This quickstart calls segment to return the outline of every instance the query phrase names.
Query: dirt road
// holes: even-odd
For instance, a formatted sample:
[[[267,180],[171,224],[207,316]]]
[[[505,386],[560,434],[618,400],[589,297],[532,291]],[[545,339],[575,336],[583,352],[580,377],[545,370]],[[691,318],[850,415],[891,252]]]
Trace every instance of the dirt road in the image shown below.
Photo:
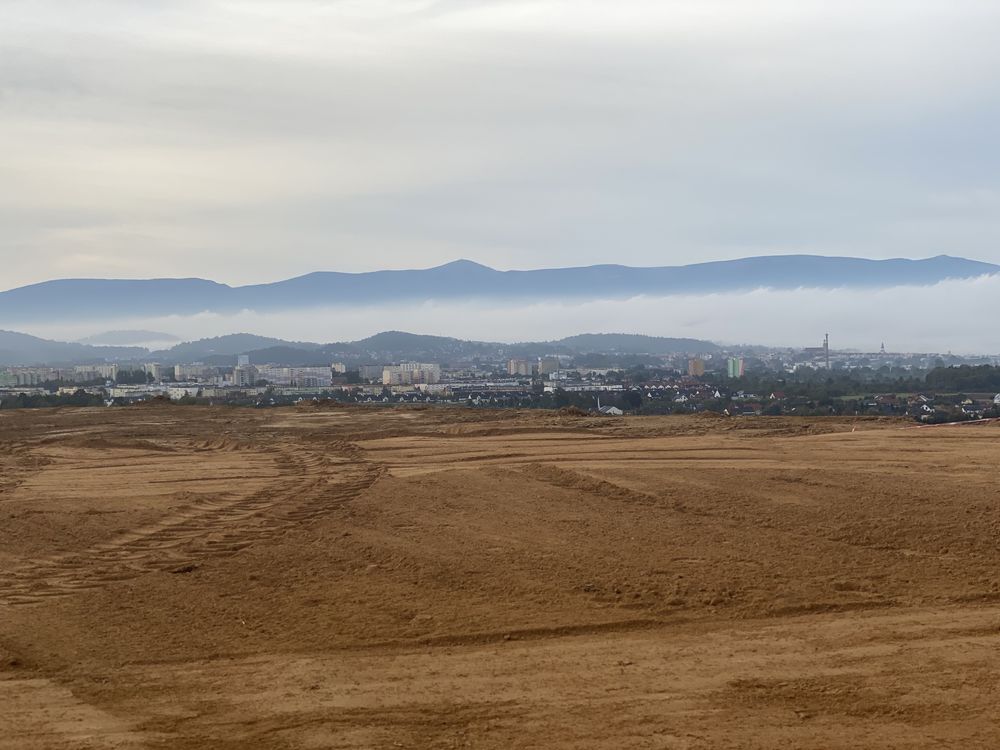
[[[0,748],[715,748],[1000,747],[1000,482],[1000,424],[914,431],[897,422],[686,417],[597,419],[536,412],[341,408],[238,410],[160,406],[153,408],[0,412]]]

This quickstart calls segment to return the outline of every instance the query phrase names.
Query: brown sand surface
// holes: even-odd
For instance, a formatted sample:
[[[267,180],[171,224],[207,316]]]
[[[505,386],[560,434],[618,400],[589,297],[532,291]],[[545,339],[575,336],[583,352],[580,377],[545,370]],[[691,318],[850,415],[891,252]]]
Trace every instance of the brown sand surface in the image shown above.
[[[0,412],[0,750],[55,748],[1000,748],[1000,424],[918,429],[890,420],[685,417],[601,419],[545,412],[310,407],[247,411],[161,405],[147,408]]]

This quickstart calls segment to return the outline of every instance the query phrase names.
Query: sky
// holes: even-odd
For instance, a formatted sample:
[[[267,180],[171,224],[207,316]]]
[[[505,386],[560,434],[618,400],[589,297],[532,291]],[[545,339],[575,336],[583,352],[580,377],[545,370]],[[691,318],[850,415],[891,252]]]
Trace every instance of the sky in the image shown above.
[[[0,290],[53,278],[195,276],[236,284],[275,280],[313,271],[426,267],[464,257],[501,269],[594,264],[668,265],[753,255],[791,253],[916,258],[945,253],[1000,263],[1000,5],[993,0],[603,0],[4,0],[0,13]]]

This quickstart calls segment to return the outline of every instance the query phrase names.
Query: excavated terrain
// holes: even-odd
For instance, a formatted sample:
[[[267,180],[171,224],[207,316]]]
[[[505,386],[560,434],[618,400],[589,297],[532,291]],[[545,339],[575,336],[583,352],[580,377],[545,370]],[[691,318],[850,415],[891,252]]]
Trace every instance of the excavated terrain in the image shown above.
[[[0,750],[107,748],[886,748],[1000,748],[1000,424],[921,428],[890,420],[689,417],[599,418],[544,412],[310,406],[267,410],[161,406],[0,412]]]

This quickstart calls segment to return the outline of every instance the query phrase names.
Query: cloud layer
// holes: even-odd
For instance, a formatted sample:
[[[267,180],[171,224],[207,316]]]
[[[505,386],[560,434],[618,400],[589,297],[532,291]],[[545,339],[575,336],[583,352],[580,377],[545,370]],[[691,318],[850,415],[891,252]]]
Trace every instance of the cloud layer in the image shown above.
[[[9,2],[0,29],[0,138],[6,146],[0,153],[0,287],[65,276],[202,276],[232,283],[263,281],[311,271],[422,267],[464,256],[501,268],[577,265],[601,262],[659,265],[778,252],[920,257],[946,252],[1000,263],[1000,89],[994,82],[1000,62],[1000,5],[982,0],[933,1],[717,0],[165,0],[156,3],[109,0]]]
[[[903,287],[881,290],[833,290],[757,291],[749,293],[601,301],[583,304],[542,304],[495,307],[463,304],[436,304],[318,309],[266,315],[250,312],[233,315],[210,314],[89,323],[75,326],[70,323],[28,327],[27,332],[55,339],[78,339],[112,327],[159,330],[188,340],[237,332],[248,332],[294,340],[326,342],[356,340],[387,329],[472,339],[502,341],[549,340],[584,332],[619,332],[707,339],[730,344],[758,344],[776,346],[817,346],[829,331],[833,347],[877,351],[883,342],[890,351],[931,352],[966,354],[1000,354],[1000,334],[994,324],[1000,317],[1000,275],[966,281],[950,281],[928,287]]]

